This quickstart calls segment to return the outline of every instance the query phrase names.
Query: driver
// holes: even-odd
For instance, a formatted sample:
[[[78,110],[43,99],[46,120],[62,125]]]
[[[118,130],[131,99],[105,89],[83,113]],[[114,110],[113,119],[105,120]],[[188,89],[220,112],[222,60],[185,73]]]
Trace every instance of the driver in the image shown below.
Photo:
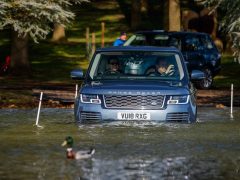
[[[108,66],[107,73],[112,74],[114,74],[121,73],[120,66],[117,58],[112,58],[108,60]]]

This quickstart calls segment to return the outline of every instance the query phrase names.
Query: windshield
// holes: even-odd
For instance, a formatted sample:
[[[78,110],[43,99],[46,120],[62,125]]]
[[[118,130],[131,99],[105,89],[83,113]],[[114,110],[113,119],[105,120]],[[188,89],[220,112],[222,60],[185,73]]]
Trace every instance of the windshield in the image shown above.
[[[124,46],[130,46],[128,45],[135,46],[152,46],[167,47],[171,46],[175,47],[179,49],[181,49],[181,44],[180,40],[176,37],[173,37],[172,35],[161,33],[163,34],[140,34],[132,35],[124,44]]]
[[[170,53],[164,52],[156,52],[131,51],[127,52],[105,52],[97,53],[94,59],[90,68],[89,75],[92,80],[103,80],[126,79],[126,80],[139,79],[165,80],[167,81],[172,80],[176,80],[178,81],[183,79],[184,75],[182,66],[179,54],[171,52]]]

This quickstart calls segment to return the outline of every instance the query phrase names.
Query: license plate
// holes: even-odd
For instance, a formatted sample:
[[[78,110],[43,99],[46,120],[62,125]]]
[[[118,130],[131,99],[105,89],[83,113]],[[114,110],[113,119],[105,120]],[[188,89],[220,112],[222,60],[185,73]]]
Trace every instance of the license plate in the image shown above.
[[[150,113],[132,113],[134,112],[130,113],[127,113],[119,112],[117,115],[118,120],[150,120]]]

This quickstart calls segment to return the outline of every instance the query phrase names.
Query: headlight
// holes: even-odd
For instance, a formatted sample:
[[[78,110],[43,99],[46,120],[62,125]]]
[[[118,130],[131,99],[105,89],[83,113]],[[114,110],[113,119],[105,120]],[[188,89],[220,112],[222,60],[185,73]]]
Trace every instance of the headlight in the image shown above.
[[[189,100],[189,95],[184,95],[180,96],[170,96],[170,97],[167,103],[170,104],[187,104]]]
[[[84,103],[100,104],[101,104],[101,100],[100,100],[98,95],[88,94],[80,94],[81,102]]]

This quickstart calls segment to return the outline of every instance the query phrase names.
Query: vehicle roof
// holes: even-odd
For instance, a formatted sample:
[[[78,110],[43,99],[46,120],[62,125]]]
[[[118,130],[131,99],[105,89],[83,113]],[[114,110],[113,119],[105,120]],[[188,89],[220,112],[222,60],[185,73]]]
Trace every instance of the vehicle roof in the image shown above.
[[[113,47],[100,48],[95,51],[98,52],[107,52],[124,51],[159,51],[164,52],[162,51],[167,52],[180,52],[177,48],[173,47],[164,47],[148,46],[111,46]]]
[[[190,35],[188,34],[192,35],[190,34],[195,35],[207,35],[207,33],[199,32],[182,31],[172,31],[156,30],[146,30],[142,31],[138,31],[134,34],[170,34],[185,35]]]

